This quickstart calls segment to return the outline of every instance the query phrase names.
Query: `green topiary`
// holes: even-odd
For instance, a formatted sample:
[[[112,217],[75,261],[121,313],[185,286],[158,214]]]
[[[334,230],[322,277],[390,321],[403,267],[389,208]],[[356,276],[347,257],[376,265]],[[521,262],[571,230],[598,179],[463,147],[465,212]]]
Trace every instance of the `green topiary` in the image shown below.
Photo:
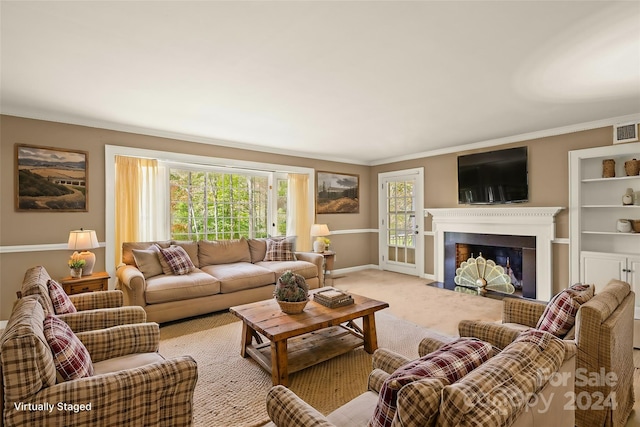
[[[305,301],[308,300],[308,286],[304,278],[300,275],[288,270],[281,275],[276,284],[274,295],[276,299],[280,301],[295,302]]]

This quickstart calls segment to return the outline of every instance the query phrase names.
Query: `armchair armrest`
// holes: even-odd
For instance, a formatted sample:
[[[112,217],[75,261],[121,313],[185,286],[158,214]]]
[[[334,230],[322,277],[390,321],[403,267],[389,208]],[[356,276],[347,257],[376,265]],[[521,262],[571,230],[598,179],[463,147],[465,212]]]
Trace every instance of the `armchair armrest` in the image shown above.
[[[60,383],[43,389],[34,395],[31,401],[41,403],[49,403],[53,409],[49,411],[20,411],[12,408],[5,411],[5,423],[12,425],[53,425],[76,426],[99,425],[165,425],[169,419],[172,425],[191,425],[193,412],[193,393],[197,378],[197,363],[189,356],[182,356],[132,369]],[[61,405],[74,405],[76,407],[63,409]]]
[[[514,298],[505,298],[503,301],[503,323],[515,323],[524,325],[530,327],[535,328],[546,307],[543,303]]]
[[[297,427],[301,426],[330,427],[334,426],[330,421],[319,412],[301,399],[294,393],[283,386],[279,385],[271,388],[267,396],[266,404],[268,415],[275,425],[279,427]]]
[[[384,382],[390,377],[391,373],[381,370],[383,369],[376,368],[369,374],[368,381],[368,390],[373,391],[379,394],[382,388]]]
[[[467,320],[462,320],[458,326],[460,337],[474,337],[487,342],[502,350],[516,339],[522,330],[512,328],[506,325],[488,322]]]
[[[383,348],[379,348],[374,352],[373,357],[373,369],[379,369],[389,374],[393,373],[396,370],[400,367],[410,362],[410,359],[402,355],[387,349]]]
[[[106,290],[108,291],[94,292],[88,292],[69,296],[70,300],[78,311],[82,311],[106,308],[122,307],[124,299],[122,291],[118,290]]]
[[[157,323],[150,322],[138,324],[128,325],[123,325],[100,330],[83,332],[76,334],[85,346],[91,356],[92,362],[97,362],[129,354],[152,352],[157,352],[159,348],[159,341],[160,337],[159,326]]]
[[[141,323],[146,322],[146,313],[142,307],[134,306],[126,306],[128,307],[107,308],[82,312],[63,314],[57,316],[68,324],[75,333],[108,328],[119,325]]]
[[[422,357],[435,351],[446,344],[448,342],[437,339],[433,337],[425,337],[420,341],[418,348],[418,353],[420,357]],[[455,337],[451,337],[451,341],[455,339]]]

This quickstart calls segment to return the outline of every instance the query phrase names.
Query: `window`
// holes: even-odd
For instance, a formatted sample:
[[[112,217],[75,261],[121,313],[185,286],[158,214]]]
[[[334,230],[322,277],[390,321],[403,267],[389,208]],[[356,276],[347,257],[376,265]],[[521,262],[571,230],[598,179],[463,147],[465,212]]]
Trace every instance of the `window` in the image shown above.
[[[171,238],[177,240],[213,240],[268,237],[269,233],[268,221],[269,217],[269,174],[245,171],[210,171],[176,167],[172,167],[169,174],[170,192],[170,210]]]

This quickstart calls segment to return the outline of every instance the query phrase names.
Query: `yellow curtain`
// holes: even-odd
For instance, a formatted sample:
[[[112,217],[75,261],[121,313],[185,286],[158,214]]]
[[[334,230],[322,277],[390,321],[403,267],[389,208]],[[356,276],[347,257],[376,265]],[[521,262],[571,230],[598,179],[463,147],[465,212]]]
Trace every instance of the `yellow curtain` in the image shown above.
[[[141,227],[140,217],[145,210],[142,206],[143,196],[148,190],[145,185],[145,176],[150,170],[157,169],[157,160],[153,159],[134,158],[123,156],[116,156],[115,161],[115,255],[116,264],[120,263],[122,255],[122,243],[136,241],[140,238]]]
[[[287,211],[288,215],[287,222],[287,235],[296,235],[296,250],[301,251],[310,251],[312,247],[310,236],[310,229],[312,224],[311,217],[309,210],[309,179],[307,174],[288,174],[288,206]]]

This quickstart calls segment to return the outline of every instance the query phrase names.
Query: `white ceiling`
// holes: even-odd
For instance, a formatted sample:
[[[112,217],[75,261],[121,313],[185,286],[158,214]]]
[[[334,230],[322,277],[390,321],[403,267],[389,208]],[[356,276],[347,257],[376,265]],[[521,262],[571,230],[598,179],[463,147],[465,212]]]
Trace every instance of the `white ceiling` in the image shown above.
[[[474,1],[468,2],[400,1],[232,2],[210,1],[83,1],[1,1],[1,112],[7,114],[115,129],[362,164],[377,164],[421,154],[521,139],[548,130],[578,129],[640,118],[640,2],[550,1]]]

